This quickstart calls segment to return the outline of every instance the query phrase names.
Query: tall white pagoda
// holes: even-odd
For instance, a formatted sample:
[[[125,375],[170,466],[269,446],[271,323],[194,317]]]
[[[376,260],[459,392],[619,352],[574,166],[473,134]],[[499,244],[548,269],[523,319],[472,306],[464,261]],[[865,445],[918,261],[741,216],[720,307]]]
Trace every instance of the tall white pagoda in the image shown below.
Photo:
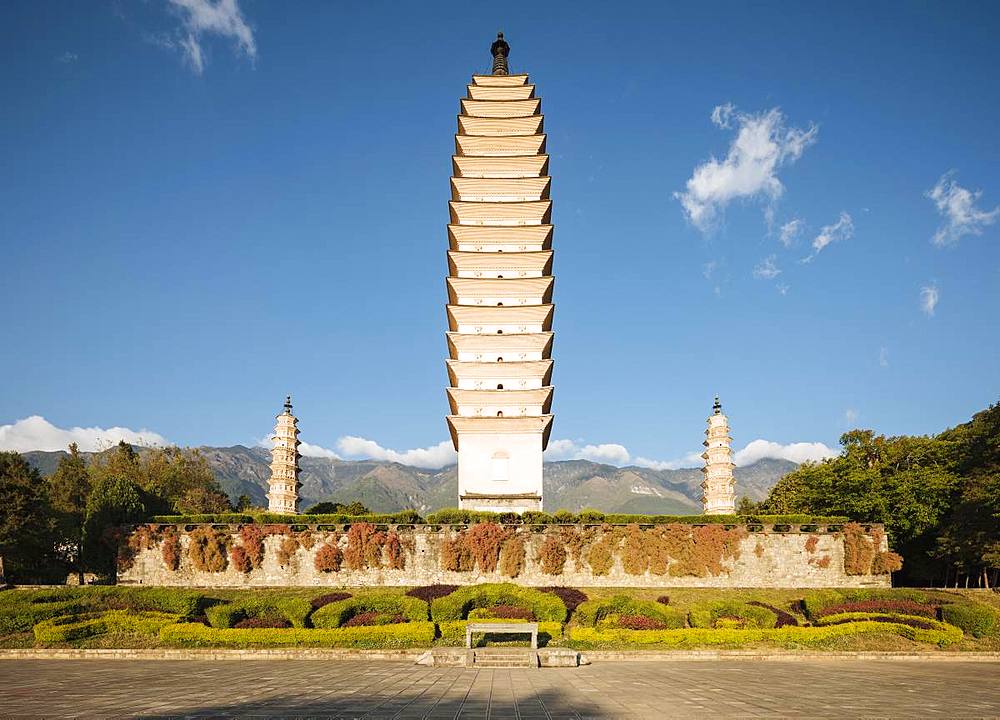
[[[287,395],[282,414],[277,415],[272,448],[271,474],[268,493],[269,511],[273,513],[296,514],[297,510],[299,482],[299,454],[297,449],[300,444],[298,438],[297,419],[292,413],[291,397]]]
[[[519,512],[542,509],[542,462],[552,424],[551,401],[553,292],[550,181],[541,103],[526,75],[509,75],[507,60],[509,48],[501,32],[492,46],[493,70],[491,75],[474,75],[460,106],[451,187],[447,291],[449,400],[451,412],[447,419],[458,458],[459,506],[466,509]]]
[[[707,450],[701,455],[706,464],[702,469],[704,476],[702,484],[703,494],[702,498],[704,514],[735,514],[735,484],[733,471],[735,466],[732,460],[732,440],[727,417],[722,412],[722,406],[717,395],[713,407],[713,413],[707,420],[706,439],[703,443]]]

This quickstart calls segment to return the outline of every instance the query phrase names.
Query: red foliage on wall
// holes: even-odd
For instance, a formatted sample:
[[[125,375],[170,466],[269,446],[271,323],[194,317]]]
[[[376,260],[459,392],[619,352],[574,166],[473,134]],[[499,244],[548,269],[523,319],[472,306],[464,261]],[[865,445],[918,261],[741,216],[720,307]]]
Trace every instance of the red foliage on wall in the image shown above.
[[[252,563],[245,549],[241,546],[235,546],[230,548],[230,562],[237,571],[244,573],[249,573],[253,568]]]
[[[334,542],[328,542],[321,546],[317,551],[314,557],[314,565],[317,571],[326,573],[331,572],[339,572],[343,562],[343,553]]]
[[[164,563],[169,570],[175,571],[179,568],[181,556],[181,552],[179,536],[175,530],[171,529],[165,533],[161,549],[162,558]]]
[[[540,563],[544,574],[555,575],[562,574],[567,557],[566,550],[561,539],[556,535],[547,535],[537,553],[536,561]]]
[[[264,555],[265,551],[264,540],[266,533],[260,526],[252,524],[244,525],[240,528],[240,534],[242,545],[254,569],[259,568],[263,562]]]

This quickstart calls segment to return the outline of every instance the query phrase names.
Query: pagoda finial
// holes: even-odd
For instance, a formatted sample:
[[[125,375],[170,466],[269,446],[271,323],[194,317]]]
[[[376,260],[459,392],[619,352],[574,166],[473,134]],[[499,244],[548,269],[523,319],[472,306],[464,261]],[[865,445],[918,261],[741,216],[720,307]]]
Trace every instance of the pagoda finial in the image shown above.
[[[492,75],[509,75],[509,70],[507,58],[510,50],[509,44],[504,39],[504,35],[501,30],[497,35],[496,39],[491,46],[491,51],[493,58],[493,62]]]
[[[287,394],[286,399],[284,405],[284,409],[286,414],[291,414],[292,409],[291,396]]]
[[[715,415],[721,414],[722,406],[718,395],[716,395],[714,400],[713,409]]]

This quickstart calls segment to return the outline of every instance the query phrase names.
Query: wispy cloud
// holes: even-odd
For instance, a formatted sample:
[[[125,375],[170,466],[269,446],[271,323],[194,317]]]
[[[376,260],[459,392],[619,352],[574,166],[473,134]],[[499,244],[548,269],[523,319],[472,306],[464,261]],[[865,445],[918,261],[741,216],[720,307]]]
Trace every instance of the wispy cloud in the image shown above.
[[[844,421],[848,426],[853,425],[858,420],[859,414],[857,410],[852,408],[847,408],[844,413]]]
[[[820,232],[814,239],[812,243],[813,252],[801,261],[807,263],[812,261],[824,248],[833,243],[850,239],[853,235],[855,230],[852,217],[849,213],[842,211],[837,221],[830,225],[823,226]]]
[[[784,247],[788,248],[792,247],[805,228],[805,222],[797,218],[783,224],[780,228],[779,233],[779,240]]]
[[[695,168],[683,192],[674,192],[674,197],[678,199],[688,220],[703,232],[709,232],[715,225],[726,206],[733,200],[740,199],[762,200],[765,205],[765,214],[770,219],[774,204],[784,191],[784,187],[778,176],[779,169],[796,161],[808,146],[816,142],[818,127],[812,124],[808,129],[787,127],[785,117],[778,107],[759,113],[742,113],[729,103],[715,107],[711,115],[712,122],[721,129],[735,129],[736,133],[725,158],[720,160],[713,157]]]
[[[923,286],[920,291],[920,302],[921,310],[929,317],[933,317],[940,297],[940,292],[935,282],[929,285]]]
[[[182,27],[175,39],[163,36],[151,39],[158,44],[180,50],[185,59],[195,73],[202,74],[205,66],[203,42],[206,36],[215,36],[233,41],[237,54],[241,53],[252,61],[256,58],[257,50],[253,32],[242,13],[237,0],[167,0],[169,7],[173,9],[181,19]]]
[[[776,260],[776,256],[772,254],[763,260],[754,267],[752,273],[754,278],[769,280],[776,278],[782,271],[777,267]]]
[[[924,194],[935,203],[940,215],[945,218],[945,224],[938,228],[932,238],[932,244],[941,247],[956,243],[965,235],[981,235],[984,227],[993,224],[1000,215],[1000,205],[989,211],[984,211],[975,206],[982,195],[982,190],[971,191],[959,185],[954,179],[954,170],[942,176],[934,187]]]
[[[431,469],[438,469],[457,462],[457,455],[450,440],[443,441],[435,445],[424,448],[417,448],[399,451],[383,447],[376,442],[362,437],[352,436],[343,436],[337,440],[337,448],[344,457],[382,460]]]
[[[79,58],[78,54],[68,51],[66,51],[60,55],[55,58],[55,62],[62,64],[71,64],[77,62]]]
[[[884,346],[880,348],[878,358],[879,366],[884,368],[889,367],[889,350]]]
[[[76,443],[82,451],[93,452],[103,450],[123,440],[133,445],[165,446],[170,444],[162,435],[146,429],[134,430],[124,427],[81,427],[59,428],[40,416],[34,415],[0,427],[0,450],[23,452],[35,450],[46,451],[64,450],[72,443]]]

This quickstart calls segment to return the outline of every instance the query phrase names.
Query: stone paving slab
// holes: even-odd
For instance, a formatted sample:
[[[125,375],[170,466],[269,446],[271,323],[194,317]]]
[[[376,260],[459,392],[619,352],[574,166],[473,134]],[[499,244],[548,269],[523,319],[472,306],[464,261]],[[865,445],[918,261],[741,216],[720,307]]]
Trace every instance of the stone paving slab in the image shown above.
[[[806,659],[760,663],[745,661],[599,663],[572,669],[485,669],[420,666],[405,662],[340,659],[336,660],[224,661],[9,660],[0,664],[0,717],[143,717],[147,718],[282,717],[393,719],[446,718],[538,720],[602,718],[830,718],[861,717],[1000,718],[1000,663],[895,662],[886,660],[829,662]]]

